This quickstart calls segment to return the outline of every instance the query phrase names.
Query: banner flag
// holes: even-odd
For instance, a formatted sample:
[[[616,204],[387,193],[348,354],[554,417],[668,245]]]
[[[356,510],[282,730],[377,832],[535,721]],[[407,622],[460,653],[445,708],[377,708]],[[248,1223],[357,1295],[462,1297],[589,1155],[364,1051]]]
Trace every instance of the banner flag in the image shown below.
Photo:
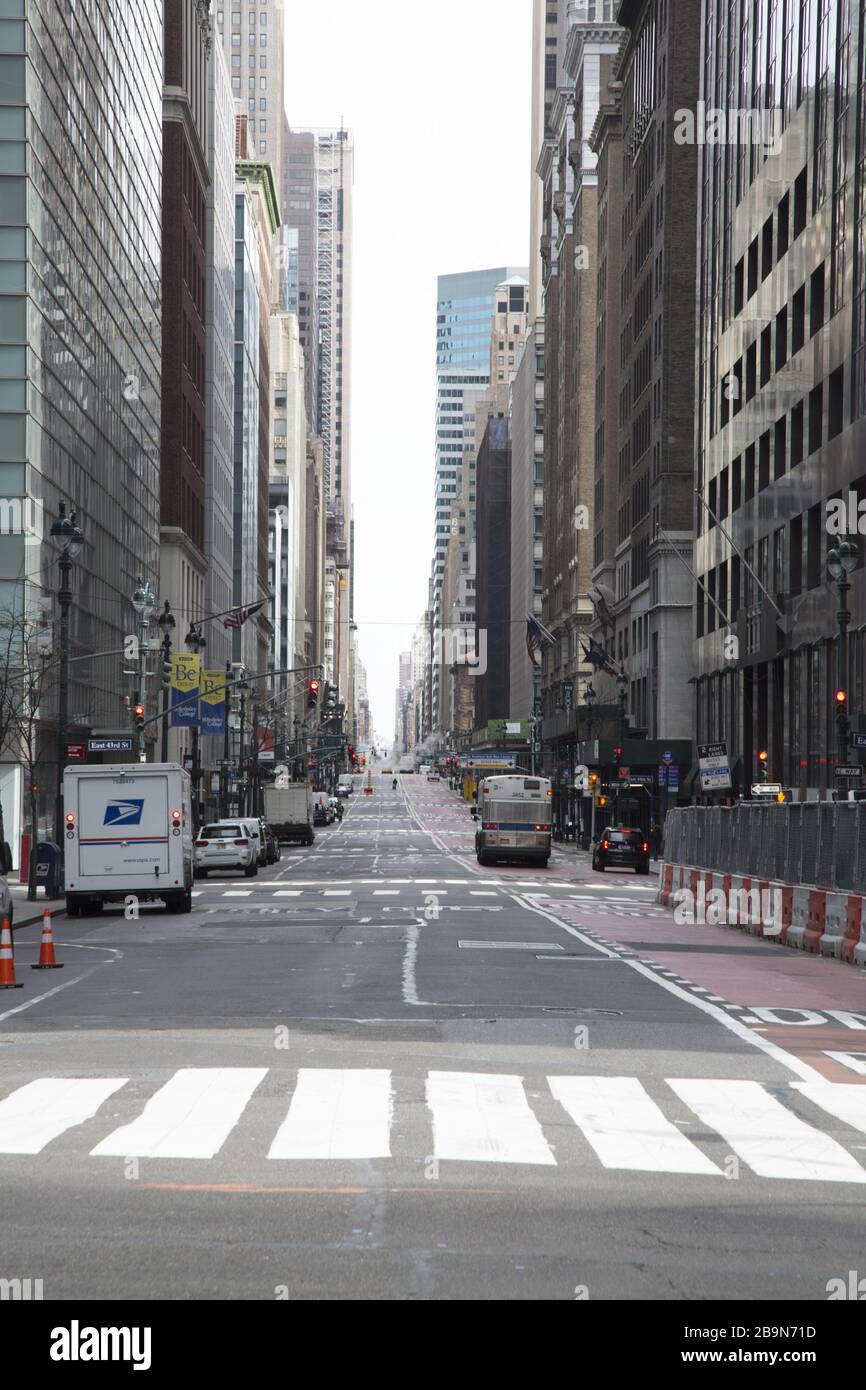
[[[199,717],[201,735],[224,736],[225,728],[226,694],[226,677],[224,669],[218,668],[204,669],[201,675],[200,712]]]
[[[170,725],[174,727],[197,727],[199,720],[199,700],[188,698],[198,694],[200,686],[201,658],[198,653],[181,653],[172,653],[171,662],[171,702]]]

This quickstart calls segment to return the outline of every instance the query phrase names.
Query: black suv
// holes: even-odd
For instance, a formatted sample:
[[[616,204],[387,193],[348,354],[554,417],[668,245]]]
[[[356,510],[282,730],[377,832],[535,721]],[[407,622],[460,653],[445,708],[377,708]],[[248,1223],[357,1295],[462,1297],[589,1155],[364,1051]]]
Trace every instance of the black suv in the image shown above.
[[[603,872],[607,867],[619,868],[626,867],[634,867],[636,874],[648,875],[649,871],[649,841],[641,830],[631,827],[609,826],[604,828],[594,845],[592,856],[592,866],[594,870]]]

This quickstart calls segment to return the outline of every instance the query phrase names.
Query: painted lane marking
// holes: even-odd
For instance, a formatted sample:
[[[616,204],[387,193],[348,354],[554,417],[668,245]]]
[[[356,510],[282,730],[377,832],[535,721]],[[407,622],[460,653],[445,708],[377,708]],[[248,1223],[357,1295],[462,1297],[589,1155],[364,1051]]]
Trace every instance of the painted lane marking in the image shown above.
[[[552,1093],[584,1135],[606,1168],[722,1176],[721,1170],[668,1120],[637,1079],[632,1077],[548,1076],[548,1082]]]
[[[866,1086],[853,1083],[811,1083],[795,1082],[792,1086],[816,1105],[857,1130],[862,1134],[866,1134]]]
[[[466,949],[484,949],[538,951],[542,950],[563,951],[563,946],[558,943],[534,942],[488,941],[480,940],[458,940],[458,947]]]
[[[51,1141],[73,1126],[79,1125],[93,1117],[106,1099],[127,1083],[128,1077],[114,1078],[46,1078],[32,1081],[13,1092],[0,1103],[0,1153],[38,1154]]]
[[[755,1081],[741,1081],[669,1079],[667,1083],[679,1098],[707,1124],[718,1131],[732,1148],[759,1176],[798,1179],[866,1183],[866,1172],[840,1144],[803,1121]]]
[[[268,1068],[188,1068],[177,1071],[146,1104],[140,1116],[131,1123],[116,1130],[91,1151],[92,1155],[178,1158],[211,1158],[218,1152],[241,1115],[253,1093],[267,1073]]]
[[[268,1153],[268,1159],[361,1159],[389,1157],[393,1103],[390,1071],[375,1069],[301,1069],[287,1115],[276,1135]]]
[[[524,1090],[522,1078],[516,1075],[503,1075],[430,1071],[428,1075],[426,1091],[428,1108],[432,1111],[435,1157],[445,1160],[534,1164],[555,1166],[556,1160],[530,1107]]]

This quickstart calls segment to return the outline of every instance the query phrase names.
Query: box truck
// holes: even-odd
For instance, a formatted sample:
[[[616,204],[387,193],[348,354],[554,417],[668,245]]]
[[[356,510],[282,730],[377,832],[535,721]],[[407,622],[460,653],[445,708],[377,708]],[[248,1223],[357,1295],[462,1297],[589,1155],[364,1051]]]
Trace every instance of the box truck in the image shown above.
[[[68,915],[100,911],[105,901],[124,901],[129,895],[143,901],[162,899],[168,911],[189,912],[192,905],[193,864],[193,836],[190,775],[176,763],[138,764],[71,766],[64,771],[64,883]]]
[[[277,840],[281,842],[296,840],[309,845],[314,843],[313,816],[309,786],[303,782],[296,782],[284,787],[264,787],[265,820],[270,825]]]

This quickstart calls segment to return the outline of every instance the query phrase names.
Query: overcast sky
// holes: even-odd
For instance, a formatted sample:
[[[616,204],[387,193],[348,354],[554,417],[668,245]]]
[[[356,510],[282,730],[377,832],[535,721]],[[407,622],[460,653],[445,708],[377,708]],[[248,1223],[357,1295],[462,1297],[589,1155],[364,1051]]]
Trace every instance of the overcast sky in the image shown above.
[[[392,744],[398,661],[425,606],[433,537],[436,276],[441,273],[528,263],[530,166],[531,0],[438,0],[424,5],[397,0],[286,0],[286,103],[289,122],[296,127],[347,125],[355,138],[352,428],[352,495],[356,526],[356,617],[360,655],[368,671],[374,730]]]

